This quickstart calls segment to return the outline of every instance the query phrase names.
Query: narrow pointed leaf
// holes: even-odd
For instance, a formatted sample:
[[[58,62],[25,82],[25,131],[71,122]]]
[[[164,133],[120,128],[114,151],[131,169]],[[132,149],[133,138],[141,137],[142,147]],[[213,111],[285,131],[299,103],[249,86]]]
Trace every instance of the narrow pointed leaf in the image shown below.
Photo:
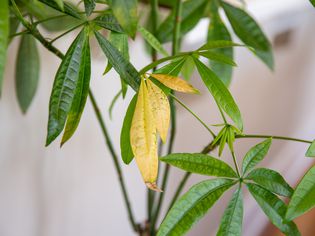
[[[130,142],[130,132],[132,120],[134,113],[136,105],[137,99],[137,95],[135,95],[131,101],[128,107],[123,123],[122,130],[121,128],[120,143],[121,155],[122,159],[125,164],[129,164],[133,159],[134,156]]]
[[[80,33],[71,45],[66,54],[57,72],[53,86],[52,92],[50,97],[49,110],[48,132],[46,142],[46,146],[50,144],[61,132],[63,129],[74,98],[77,85],[80,75],[80,69],[85,41],[87,40],[87,35],[84,29]]]
[[[179,92],[195,94],[199,93],[199,91],[190,84],[184,80],[183,80],[178,77],[173,76],[165,74],[153,74],[149,75],[156,79],[163,84],[168,87],[174,90]]]
[[[117,72],[125,82],[129,85],[136,91],[137,91],[139,86],[140,80],[140,76],[138,72],[130,62],[126,59],[124,57],[119,51],[119,50],[114,47],[109,41],[98,32],[95,32],[95,35],[98,41],[100,46],[104,53],[107,57],[109,61]]]
[[[195,153],[174,153],[176,154],[171,154],[160,158],[160,160],[169,164],[189,172],[205,175],[212,176],[225,177],[229,177],[233,178],[238,176],[233,169],[229,165],[224,162],[220,160],[205,154]]]
[[[77,84],[70,111],[68,114],[67,121],[64,134],[62,140],[61,145],[62,145],[71,138],[78,126],[84,109],[89,91],[89,87],[91,74],[91,63],[90,52],[89,39],[87,38],[84,43],[81,58],[80,69]]]
[[[282,196],[291,197],[293,190],[292,188],[279,173],[273,170],[264,168],[258,168],[250,172],[247,177],[245,178],[253,181],[259,185],[270,191],[274,193]]]
[[[118,33],[124,33],[124,31],[117,20],[111,12],[105,12],[105,13],[95,18],[93,21],[95,24],[101,27]]]
[[[221,1],[221,4],[232,27],[237,36],[247,45],[255,49],[255,54],[272,70],[274,66],[274,63],[271,45],[267,38],[259,26],[251,16],[243,10],[239,8],[233,6],[225,2]]]
[[[170,122],[170,105],[167,97],[165,93],[158,87],[152,82],[149,80],[147,80],[148,94],[150,98],[151,106],[153,114],[157,121],[156,124],[157,131],[158,131],[163,142],[165,143],[166,141],[167,136]]]
[[[198,49],[197,51],[205,51],[218,49],[225,48],[229,48],[238,46],[242,46],[242,45],[235,43],[231,41],[223,40],[217,40],[213,41],[209,41]]]
[[[182,68],[181,73],[185,80],[188,81],[189,81],[195,69],[195,64],[193,58],[190,56],[188,56],[185,60],[185,62]]]
[[[315,8],[315,0],[310,0],[310,2]]]
[[[305,157],[315,157],[315,139],[309,147],[305,155],[307,156]]]
[[[290,221],[285,221],[285,215],[287,208],[284,202],[277,197],[277,196],[265,189],[259,186],[260,185],[253,184],[247,183],[249,184],[246,184],[250,192],[266,215],[275,226],[280,229],[280,231],[289,236],[299,236],[300,234],[294,222]]]
[[[249,150],[243,158],[242,169],[243,174],[245,174],[254,168],[259,162],[263,160],[266,155],[267,154],[272,142],[272,139],[270,138],[256,145]]]
[[[157,38],[144,28],[140,26],[139,25],[138,29],[142,36],[146,41],[148,43],[158,52],[165,56],[168,56],[168,53],[163,47]]]
[[[94,10],[96,3],[95,5],[95,0],[84,0],[85,11],[87,16],[90,16],[91,14]]]
[[[175,60],[164,66],[160,68],[155,71],[156,74],[167,74],[173,76],[178,76],[183,67],[185,63],[186,58],[182,58],[178,60]]]
[[[195,185],[186,193],[178,200],[175,203],[168,213],[160,226],[158,231],[157,236],[178,236],[183,235],[198,221],[199,221],[215,203],[227,189],[228,189],[235,183],[231,180],[225,179],[214,179],[212,180],[207,180],[199,183]]]
[[[78,19],[83,19],[81,15],[79,13],[77,9],[71,5],[65,2],[63,4],[63,9],[60,9],[59,5],[54,1],[50,0],[38,0],[38,1],[43,3],[48,6],[56,10],[64,13]]]
[[[308,211],[314,207],[315,207],[315,166],[313,166],[305,175],[300,182],[296,188],[294,192],[288,207],[288,210],[286,214],[286,219],[288,220],[292,220]]]
[[[63,12],[64,9],[64,4],[63,0],[54,0],[55,2]]]
[[[23,113],[27,113],[26,112],[30,105],[36,92],[38,84],[40,63],[38,51],[35,38],[32,35],[26,34],[21,38],[16,64],[16,74],[15,79],[17,96],[20,107]]]
[[[241,114],[238,107],[229,91],[224,84],[210,69],[197,59],[194,58],[197,69],[204,83],[214,98],[218,106],[220,106],[226,113],[235,123],[238,129],[242,130],[243,128],[243,124]]]
[[[121,0],[108,0],[108,2],[116,18],[122,27],[126,32],[129,35],[133,38],[134,38],[137,30],[138,20],[138,16],[137,9],[138,1],[136,0],[127,0],[129,1]]]
[[[3,79],[4,75],[4,70],[6,62],[6,54],[8,42],[9,30],[9,5],[8,0],[1,0],[0,3],[0,51],[0,95],[1,97]]]
[[[243,215],[243,196],[242,191],[240,186],[235,192],[227,207],[224,212],[223,216],[221,220],[220,227],[217,233],[217,236],[241,236],[242,229]]]
[[[230,66],[236,66],[236,63],[231,59],[223,54],[219,53],[217,53],[209,51],[202,51],[198,53],[198,54],[209,59],[210,61],[214,61],[218,62],[222,64],[226,64]]]

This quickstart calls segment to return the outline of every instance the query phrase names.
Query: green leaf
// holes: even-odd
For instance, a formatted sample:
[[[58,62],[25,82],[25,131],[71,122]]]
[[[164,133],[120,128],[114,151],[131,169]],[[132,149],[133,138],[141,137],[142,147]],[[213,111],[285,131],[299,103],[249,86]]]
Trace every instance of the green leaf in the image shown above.
[[[305,175],[300,182],[296,188],[290,201],[286,215],[286,219],[288,220],[292,220],[297,217],[303,214],[311,209],[315,206],[315,166],[313,166]]]
[[[207,41],[211,41],[222,40],[231,41],[232,39],[230,33],[221,19],[220,15],[219,15],[217,6],[214,6],[215,9],[211,11],[211,17],[209,26],[208,30]],[[230,86],[229,85],[231,81],[233,68],[229,66],[215,61],[210,61],[210,64],[212,69],[217,76],[223,81],[226,86]],[[214,52],[223,54],[231,60],[233,61],[233,48],[231,47],[227,47],[225,48],[221,48],[214,50]],[[211,1],[211,4],[216,5],[216,1]]]
[[[272,141],[272,139],[270,138],[256,145],[249,150],[246,154],[243,159],[242,167],[242,171],[245,176],[245,173],[253,169],[259,162],[263,160],[263,159],[266,155],[271,145]]]
[[[190,56],[189,55],[186,59],[181,71],[182,76],[183,76],[186,81],[189,81],[195,69],[195,64],[193,58]]]
[[[158,231],[157,236],[175,236],[184,235],[198,220],[204,216],[207,212],[221,196],[224,192],[234,184],[233,180],[223,179],[215,179],[211,180],[207,180],[199,183],[195,185],[186,193],[178,200],[174,204],[163,221]]]
[[[239,46],[243,46],[242,45],[235,43],[231,41],[221,40],[217,40],[215,41],[209,41],[198,49],[197,51],[204,51],[217,49],[228,48]]]
[[[315,139],[309,147],[305,155],[307,156],[305,157],[315,157]]]
[[[310,0],[310,2],[315,8],[315,0]]]
[[[208,155],[199,153],[174,153],[176,154],[171,154],[160,158],[160,160],[167,163],[171,165],[182,169],[188,172],[211,176],[226,177],[231,177],[233,178],[238,176],[234,171],[229,165],[222,161]]]
[[[54,0],[55,2],[63,12],[64,9],[64,4],[63,0]]]
[[[78,126],[84,109],[89,91],[89,87],[91,74],[91,64],[90,51],[89,38],[87,38],[84,43],[81,58],[80,69],[77,84],[70,111],[68,115],[67,121],[64,134],[62,138],[61,145],[62,145],[71,138]],[[88,35],[89,33],[87,30],[86,34]]]
[[[182,3],[181,20],[181,28],[180,35],[182,36],[191,30],[199,21],[203,16],[204,12],[206,8],[207,0],[187,0]],[[174,31],[175,14],[175,10],[173,9],[169,16],[164,20],[158,29],[156,35],[159,41],[163,43],[167,42],[172,40],[173,31]]]
[[[60,134],[63,129],[74,98],[78,82],[82,74],[81,72],[84,67],[81,67],[82,60],[83,58],[85,45],[88,40],[88,35],[85,31],[85,29],[83,29],[71,45],[66,54],[57,72],[53,86],[52,92],[50,97],[49,110],[48,133],[46,141],[46,147]]]
[[[129,35],[133,38],[134,38],[137,30],[138,20],[137,8],[138,2],[137,0],[127,0],[129,1],[121,0],[108,0],[109,4],[116,18],[122,27],[127,33]]]
[[[122,159],[125,164],[128,164],[133,160],[134,156],[131,145],[130,140],[130,130],[133,117],[137,101],[137,94],[136,94],[131,101],[128,107],[123,123],[122,130],[121,128],[120,143],[121,155]]]
[[[286,235],[291,236],[295,236],[300,235],[300,234],[294,222],[290,221],[285,221],[284,217],[285,217],[286,210],[287,208],[284,202],[277,197],[277,196],[265,189],[259,186],[259,185],[247,183],[248,184],[246,184],[250,192],[260,206],[261,208],[273,224],[278,228]]]
[[[4,70],[6,62],[6,54],[8,42],[9,30],[9,9],[8,0],[1,0],[0,3],[0,51],[0,95],[1,97],[2,86],[4,74]]]
[[[130,62],[126,59],[124,57],[109,41],[98,32],[95,32],[95,35],[101,48],[111,64],[112,64],[114,68],[124,81],[129,85],[136,91],[137,91],[140,83],[140,76],[138,72]]]
[[[182,69],[185,62],[186,58],[180,58],[182,59],[175,60],[164,66],[156,70],[154,73],[159,74],[168,74],[172,76],[178,76],[178,75]]]
[[[168,52],[166,51],[158,40],[157,38],[144,28],[140,26],[139,25],[138,30],[141,34],[144,39],[158,52],[165,56],[168,56]]]
[[[201,62],[198,59],[194,58],[196,66],[203,81],[214,98],[218,106],[220,106],[226,113],[235,123],[238,129],[242,130],[243,128],[243,124],[240,111],[232,96],[229,91],[220,79],[206,66]]]
[[[282,196],[291,197],[293,192],[293,190],[291,187],[279,173],[273,170],[264,168],[258,168],[250,172],[246,178],[255,182],[266,189],[274,193]]]
[[[81,15],[79,14],[77,9],[68,3],[64,2],[63,5],[64,5],[63,9],[60,9],[59,5],[54,1],[48,0],[37,0],[52,8],[56,10],[64,13],[78,19],[83,19]]]
[[[202,51],[197,54],[200,55],[209,59],[212,61],[214,61],[218,62],[232,66],[236,66],[236,64],[233,60],[221,53],[217,53],[209,51]]]
[[[221,0],[221,4],[230,23],[234,31],[239,38],[247,45],[255,49],[254,53],[271,69],[275,68],[274,67],[274,62],[271,45],[267,38],[259,26],[251,16],[243,10],[222,1]]]
[[[221,220],[220,227],[217,233],[217,236],[241,236],[242,229],[243,213],[243,196],[242,191],[240,186],[235,192],[227,207]]]
[[[84,0],[85,11],[87,16],[90,16],[93,11],[94,11],[95,7],[96,3],[95,5],[95,0]]]
[[[112,13],[111,13],[107,11],[103,14],[97,17],[93,20],[94,23],[99,26],[106,29],[117,32],[118,33],[124,33],[124,31],[121,27],[117,20]]]
[[[40,61],[37,47],[35,38],[32,35],[26,34],[21,37],[17,58],[16,65],[16,77],[15,75],[16,83],[16,89],[18,101],[21,109],[24,114],[30,105],[35,94],[37,89],[39,77]]]

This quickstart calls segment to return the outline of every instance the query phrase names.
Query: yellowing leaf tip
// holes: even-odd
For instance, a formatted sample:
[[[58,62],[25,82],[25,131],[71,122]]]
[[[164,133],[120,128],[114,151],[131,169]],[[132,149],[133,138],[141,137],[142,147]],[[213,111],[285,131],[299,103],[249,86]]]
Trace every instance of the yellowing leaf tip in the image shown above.
[[[158,187],[157,186],[155,182],[151,183],[149,182],[147,182],[145,183],[148,188],[156,192],[163,192],[163,190],[162,190]]]

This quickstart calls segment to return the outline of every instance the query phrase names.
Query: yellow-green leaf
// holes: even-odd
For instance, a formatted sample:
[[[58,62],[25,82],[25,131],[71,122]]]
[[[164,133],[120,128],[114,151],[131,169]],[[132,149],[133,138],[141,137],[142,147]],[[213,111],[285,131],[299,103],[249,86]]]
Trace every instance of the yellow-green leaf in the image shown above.
[[[152,110],[154,116],[157,121],[156,124],[156,128],[160,135],[163,142],[165,143],[166,141],[170,120],[170,107],[168,99],[165,93],[157,86],[151,81],[147,79],[147,84],[149,99],[151,104]]]
[[[190,84],[184,80],[181,79],[181,78],[169,75],[163,74],[151,74],[152,77],[156,79],[163,84],[168,87],[176,91],[181,92],[194,94],[198,94],[200,92]]]
[[[9,26],[9,11],[8,0],[1,0],[0,3],[0,50],[0,96],[1,94],[2,82],[3,78],[4,70],[6,59],[6,54],[8,42]]]

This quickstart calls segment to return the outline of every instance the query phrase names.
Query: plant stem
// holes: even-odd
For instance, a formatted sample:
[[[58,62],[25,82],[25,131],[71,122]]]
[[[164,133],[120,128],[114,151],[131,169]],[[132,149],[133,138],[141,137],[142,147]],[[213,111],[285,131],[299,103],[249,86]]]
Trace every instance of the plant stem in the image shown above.
[[[236,158],[235,154],[232,150],[231,152],[233,159],[234,164],[238,177],[241,177],[238,164]]]
[[[175,10],[175,20],[174,25],[173,40],[172,51],[172,55],[176,55],[178,53],[179,49],[179,44],[181,25],[182,0],[178,0],[176,1]]]
[[[294,138],[283,136],[264,135],[250,134],[239,134],[241,135],[236,135],[235,138],[266,138],[270,138],[280,140],[285,140],[298,142],[307,143],[311,144],[312,142],[312,141],[301,139]]]
[[[58,36],[50,41],[49,43],[52,44],[59,39],[69,33],[78,28],[87,22],[82,22],[84,23],[81,23],[71,28]]]
[[[123,197],[126,205],[129,217],[130,222],[134,231],[139,231],[137,224],[135,222],[130,203],[125,184],[122,174],[120,165],[118,161],[118,157],[115,152],[110,138],[107,131],[104,120],[103,120],[99,109],[95,99],[91,90],[89,90],[89,94],[93,107],[95,113],[97,117],[98,121],[100,125],[108,147],[115,165],[115,168],[119,178],[119,182],[123,193]],[[54,54],[61,59],[64,59],[64,54],[58,49],[49,43],[40,33],[34,26],[24,19],[17,6],[14,0],[11,0],[14,12],[24,26],[43,46]]]

